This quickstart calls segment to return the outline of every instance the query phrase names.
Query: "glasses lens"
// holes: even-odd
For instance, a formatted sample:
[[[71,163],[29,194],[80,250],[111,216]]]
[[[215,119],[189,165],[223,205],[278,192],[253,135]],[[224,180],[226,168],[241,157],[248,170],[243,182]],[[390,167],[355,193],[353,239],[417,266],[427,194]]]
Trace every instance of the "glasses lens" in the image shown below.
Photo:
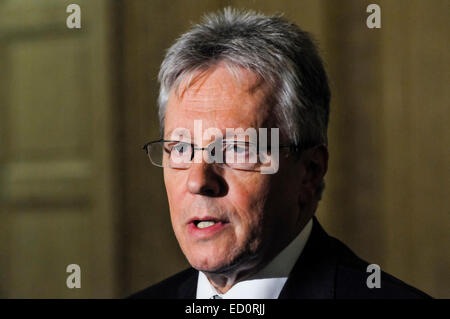
[[[165,142],[161,141],[162,142],[157,142],[147,145],[147,153],[150,160],[153,165],[160,167],[167,167],[180,169],[184,169],[190,166],[192,152],[192,148],[191,144],[182,142],[174,141]]]
[[[251,143],[242,142],[236,141],[226,141],[224,144],[224,158],[226,165],[233,169],[246,170],[256,170],[258,166],[258,159],[256,145]]]
[[[175,141],[173,142],[164,142],[163,164],[167,163],[168,164],[163,166],[167,167],[181,169],[187,168],[191,165],[192,151],[192,145],[185,142]]]
[[[211,145],[214,147],[208,148],[208,163],[214,163],[222,167],[240,170],[255,171],[259,171],[261,164],[260,157],[258,156],[256,144],[239,141],[223,141],[218,145]],[[193,154],[193,149],[192,144],[180,141],[163,141],[151,143],[145,147],[149,158],[152,164],[159,167],[167,167],[177,169],[188,169],[191,165]]]
[[[154,143],[147,145],[147,153],[150,160],[152,164],[159,167],[163,167],[163,143],[157,142],[158,143]]]

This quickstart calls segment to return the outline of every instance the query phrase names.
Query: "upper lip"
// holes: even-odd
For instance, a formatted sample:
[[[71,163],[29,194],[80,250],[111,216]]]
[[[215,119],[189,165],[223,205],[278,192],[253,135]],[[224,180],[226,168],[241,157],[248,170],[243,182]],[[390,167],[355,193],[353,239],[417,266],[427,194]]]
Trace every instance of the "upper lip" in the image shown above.
[[[229,222],[226,219],[214,217],[212,216],[208,216],[198,217],[196,216],[188,220],[188,224],[192,223],[196,221],[206,221],[223,222]]]

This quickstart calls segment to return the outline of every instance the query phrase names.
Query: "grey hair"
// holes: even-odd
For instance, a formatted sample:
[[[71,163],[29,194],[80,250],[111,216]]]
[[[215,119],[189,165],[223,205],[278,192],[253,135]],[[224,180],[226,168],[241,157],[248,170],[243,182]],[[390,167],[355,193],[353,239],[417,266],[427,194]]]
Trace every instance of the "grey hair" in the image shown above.
[[[271,86],[274,104],[273,112],[280,128],[280,133],[288,137],[293,144],[304,147],[327,143],[327,131],[329,116],[330,93],[327,76],[321,59],[311,36],[279,15],[268,16],[252,11],[243,11],[227,8],[221,12],[206,15],[201,24],[194,25],[190,30],[182,35],[169,49],[162,63],[159,74],[160,90],[158,99],[161,134],[164,134],[164,122],[166,107],[171,89],[177,89],[182,79],[197,72],[205,71],[223,62],[231,68],[241,67],[252,71]]]

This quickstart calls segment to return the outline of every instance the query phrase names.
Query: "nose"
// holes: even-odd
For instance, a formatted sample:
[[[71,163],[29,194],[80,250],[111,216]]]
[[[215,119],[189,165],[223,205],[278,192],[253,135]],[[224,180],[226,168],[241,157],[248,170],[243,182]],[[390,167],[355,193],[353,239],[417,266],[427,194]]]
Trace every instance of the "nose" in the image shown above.
[[[215,197],[224,196],[227,192],[227,185],[223,177],[219,173],[215,171],[212,164],[205,163],[193,163],[189,169],[189,174],[187,184],[188,189],[190,193],[194,194],[207,196],[211,197]]]

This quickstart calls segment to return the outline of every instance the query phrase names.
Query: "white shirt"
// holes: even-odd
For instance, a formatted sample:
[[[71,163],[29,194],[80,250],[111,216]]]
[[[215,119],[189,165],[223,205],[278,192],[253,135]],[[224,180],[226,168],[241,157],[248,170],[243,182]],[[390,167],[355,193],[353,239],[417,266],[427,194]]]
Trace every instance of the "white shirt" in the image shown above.
[[[233,286],[224,294],[219,294],[210,283],[206,276],[203,272],[199,271],[196,299],[210,299],[216,295],[223,299],[277,299],[289,275],[297,260],[300,256],[307,241],[310,235],[312,227],[312,218],[297,237],[276,256],[269,264],[256,274],[245,280],[237,283]]]

